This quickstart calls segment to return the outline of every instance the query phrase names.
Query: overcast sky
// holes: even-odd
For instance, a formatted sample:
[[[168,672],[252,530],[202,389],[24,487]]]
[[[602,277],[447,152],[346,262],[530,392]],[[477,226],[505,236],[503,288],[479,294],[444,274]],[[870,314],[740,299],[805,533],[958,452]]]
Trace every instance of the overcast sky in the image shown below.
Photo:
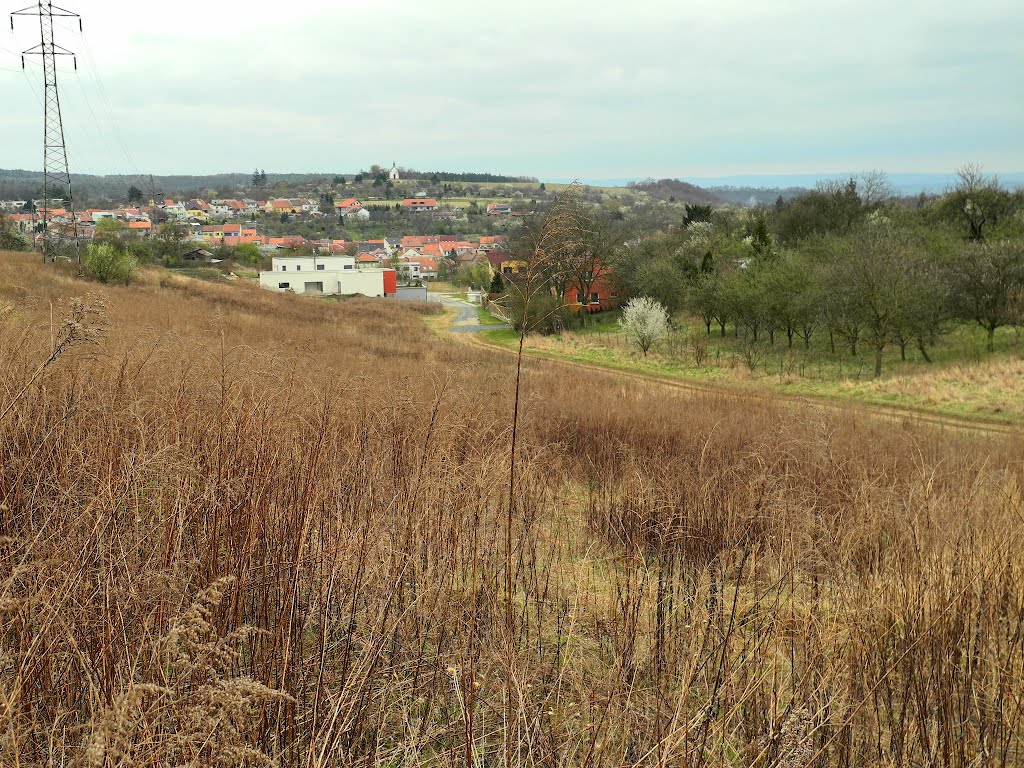
[[[993,172],[1024,171],[1024,3],[1019,0],[711,0],[706,2],[671,0],[514,0],[502,4],[449,0],[303,0],[290,3],[224,0],[151,4],[124,0],[63,0],[62,5],[84,15],[85,34],[66,22],[56,41],[78,53],[78,73],[63,61],[60,84],[73,172],[139,174],[246,172],[354,171],[374,163],[429,169],[489,171],[550,178],[684,177],[753,173],[841,172],[866,170],[946,172],[973,160]],[[23,75],[16,53],[37,43],[34,19],[21,19],[0,33],[0,167],[35,169],[41,158],[40,66],[37,57]],[[5,15],[29,0],[0,0]]]

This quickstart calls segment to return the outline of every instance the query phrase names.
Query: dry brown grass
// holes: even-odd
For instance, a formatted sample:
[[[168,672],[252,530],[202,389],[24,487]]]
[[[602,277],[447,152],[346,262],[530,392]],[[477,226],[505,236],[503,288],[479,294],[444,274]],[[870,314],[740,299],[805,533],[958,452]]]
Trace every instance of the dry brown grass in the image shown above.
[[[971,414],[1020,418],[1024,412],[1024,359],[998,359],[967,365],[956,365],[932,371],[855,384],[847,383],[844,388],[856,392],[880,393],[899,396],[929,406],[943,406],[948,410]]]
[[[1024,697],[1024,567],[1021,561],[1021,446],[1019,441],[918,431],[860,416],[678,392],[594,373],[571,377],[541,361],[524,364],[513,531],[511,634],[507,628],[505,545],[513,369],[508,356],[429,336],[415,310],[379,301],[327,302],[148,274],[139,286],[99,288],[40,267],[27,255],[1,254],[0,264],[0,413],[0,496],[0,765],[398,765],[948,766],[1019,765]],[[85,295],[85,333],[52,357],[73,299]]]

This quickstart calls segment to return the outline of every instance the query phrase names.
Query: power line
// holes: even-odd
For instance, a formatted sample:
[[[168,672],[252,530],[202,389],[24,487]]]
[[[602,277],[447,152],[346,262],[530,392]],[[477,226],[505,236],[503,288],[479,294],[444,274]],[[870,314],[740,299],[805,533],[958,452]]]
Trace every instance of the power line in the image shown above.
[[[36,16],[39,22],[40,44],[22,52],[22,66],[26,56],[40,56],[43,64],[43,82],[44,140],[42,212],[42,251],[44,260],[60,255],[64,245],[64,232],[59,227],[52,233],[48,224],[52,213],[50,205],[52,186],[58,187],[66,202],[71,221],[71,243],[78,254],[77,226],[61,109],[56,63],[58,56],[71,56],[77,70],[77,60],[73,52],[54,43],[54,17],[76,18],[81,30],[81,19],[79,15],[56,6],[49,0],[39,0],[36,4],[10,14],[10,23],[13,31],[15,16]]]

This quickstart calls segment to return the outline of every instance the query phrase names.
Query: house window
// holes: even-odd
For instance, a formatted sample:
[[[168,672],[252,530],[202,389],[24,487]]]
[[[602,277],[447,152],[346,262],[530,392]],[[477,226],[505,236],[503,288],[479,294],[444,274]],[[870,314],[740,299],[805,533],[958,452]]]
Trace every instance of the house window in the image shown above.
[[[317,270],[325,270],[325,265],[321,264],[317,264],[316,267]]]
[[[596,292],[592,292],[590,295],[590,299],[591,303],[599,303],[599,294]]]
[[[290,283],[286,282],[279,282],[278,284],[278,288],[281,289],[286,289],[290,287]]]
[[[282,264],[281,269],[282,272],[287,271],[287,266]]]
[[[354,265],[349,264],[345,264],[344,267],[344,269],[349,270],[354,268]]]

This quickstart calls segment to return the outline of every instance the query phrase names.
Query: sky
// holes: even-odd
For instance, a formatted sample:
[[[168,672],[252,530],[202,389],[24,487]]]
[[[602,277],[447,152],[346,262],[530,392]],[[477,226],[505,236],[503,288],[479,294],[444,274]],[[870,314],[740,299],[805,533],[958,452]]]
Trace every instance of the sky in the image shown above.
[[[286,3],[257,0],[210,0],[201,6],[117,0],[58,0],[84,17],[84,34],[66,20],[57,27],[57,42],[78,54],[78,71],[62,60],[59,81],[72,172],[128,175],[239,172],[352,172],[375,164],[430,170],[484,171],[547,178],[709,177],[742,174],[853,172],[877,168],[891,172],[948,172],[970,161],[990,172],[1024,172],[1024,4],[1018,0],[714,0],[694,3],[677,0],[516,0],[504,4],[452,0],[308,0]],[[22,73],[19,52],[38,43],[38,23],[19,17],[12,34],[5,19],[0,30],[0,168],[34,169],[41,163],[41,66],[36,56]],[[3,14],[22,8],[29,0],[0,0]]]

